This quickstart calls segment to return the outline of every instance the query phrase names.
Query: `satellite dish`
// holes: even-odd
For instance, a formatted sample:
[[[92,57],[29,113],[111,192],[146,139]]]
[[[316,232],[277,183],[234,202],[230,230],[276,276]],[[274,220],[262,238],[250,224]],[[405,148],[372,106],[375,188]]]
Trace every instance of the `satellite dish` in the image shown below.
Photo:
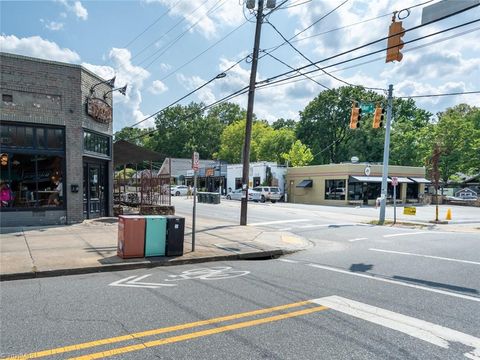
[[[352,164],[353,163],[357,163],[359,160],[359,158],[355,156],[354,155],[351,159]]]

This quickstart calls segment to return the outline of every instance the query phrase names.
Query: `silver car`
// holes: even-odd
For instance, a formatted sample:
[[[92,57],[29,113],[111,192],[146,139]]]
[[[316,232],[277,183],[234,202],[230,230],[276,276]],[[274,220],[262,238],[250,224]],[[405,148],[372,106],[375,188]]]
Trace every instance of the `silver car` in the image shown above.
[[[267,186],[260,186],[253,188],[253,190],[260,192],[261,196],[260,202],[270,201],[274,203],[282,198],[283,194],[279,187]]]
[[[226,196],[226,199],[231,200],[241,200],[242,198],[242,190],[241,188],[229,192]],[[250,201],[254,201],[256,202],[261,201],[261,193],[258,192],[252,189],[249,189],[248,194],[248,200]]]

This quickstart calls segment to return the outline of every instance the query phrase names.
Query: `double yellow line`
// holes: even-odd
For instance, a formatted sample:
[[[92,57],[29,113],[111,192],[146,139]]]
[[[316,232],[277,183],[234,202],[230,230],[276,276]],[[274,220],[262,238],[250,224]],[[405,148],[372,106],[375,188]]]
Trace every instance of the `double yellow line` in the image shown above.
[[[220,317],[168,327],[155,329],[121,336],[109,338],[41,351],[2,359],[0,360],[27,359],[33,359],[86,349],[92,348],[97,346],[108,345],[124,341],[138,339],[144,337],[167,333],[207,325],[259,315],[303,306],[312,304],[309,300],[299,302],[241,313]],[[223,326],[189,333],[137,344],[89,354],[82,356],[70,358],[77,360],[89,360],[112,356],[144,349],[178,342],[244,328],[309,314],[328,309],[324,306],[316,306],[300,310],[258,319]]]

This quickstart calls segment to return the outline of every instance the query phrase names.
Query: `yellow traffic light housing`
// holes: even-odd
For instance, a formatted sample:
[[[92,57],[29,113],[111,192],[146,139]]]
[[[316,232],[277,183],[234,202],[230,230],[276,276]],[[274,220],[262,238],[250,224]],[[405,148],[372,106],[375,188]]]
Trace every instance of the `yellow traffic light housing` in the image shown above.
[[[388,36],[387,47],[386,63],[394,61],[402,61],[403,55],[399,50],[403,48],[404,42],[400,39],[405,35],[405,30],[402,26],[402,22],[397,22],[392,19],[392,23],[389,28],[389,32]]]
[[[383,127],[383,124],[385,109],[382,108],[377,106],[375,109],[374,113],[373,122],[373,128],[379,128]]]
[[[350,122],[350,129],[356,129],[360,127],[361,114],[362,110],[359,107],[357,102],[353,102],[352,105],[351,115]]]

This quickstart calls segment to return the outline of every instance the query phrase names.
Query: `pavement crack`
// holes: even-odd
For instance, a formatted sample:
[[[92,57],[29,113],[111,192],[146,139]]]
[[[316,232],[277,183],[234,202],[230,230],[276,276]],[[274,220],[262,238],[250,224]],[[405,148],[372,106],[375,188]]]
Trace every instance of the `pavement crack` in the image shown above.
[[[32,263],[32,267],[31,269],[33,273],[35,273],[37,272],[37,268],[29,245],[27,239],[24,229],[22,227],[21,233],[25,242],[26,246],[28,250],[28,253]]]

